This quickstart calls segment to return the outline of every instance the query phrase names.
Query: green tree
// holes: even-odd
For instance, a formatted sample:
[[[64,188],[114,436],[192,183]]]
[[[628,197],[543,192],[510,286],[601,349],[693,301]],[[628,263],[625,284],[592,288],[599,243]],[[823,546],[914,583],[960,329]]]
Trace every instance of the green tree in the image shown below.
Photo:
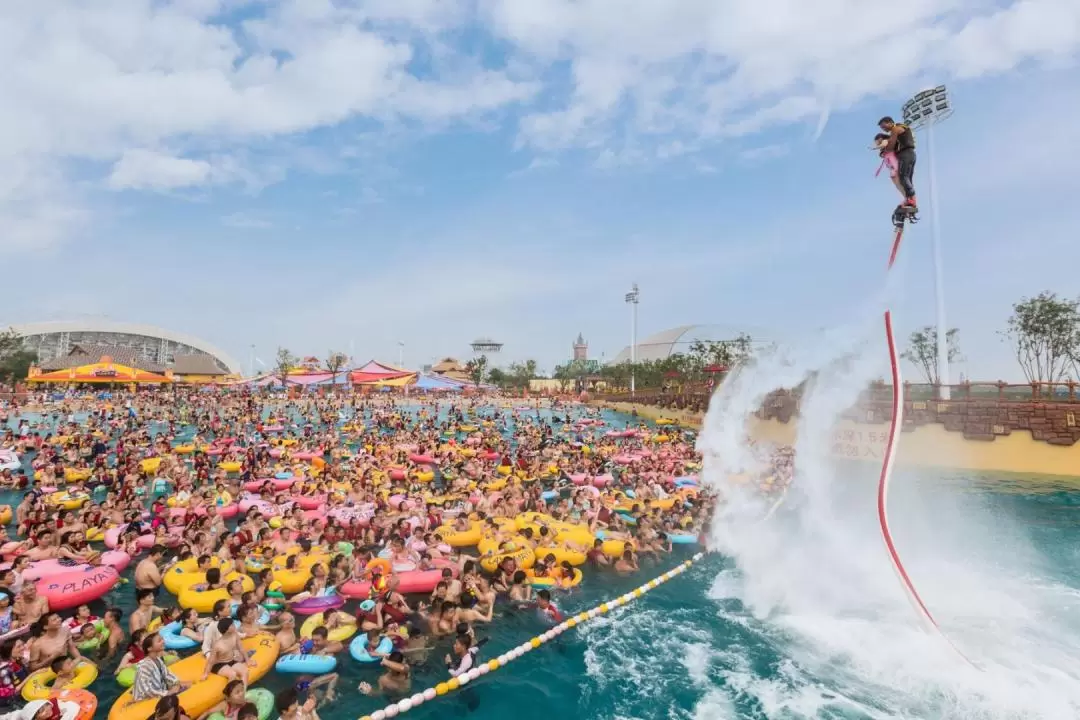
[[[517,388],[527,388],[531,380],[537,376],[537,365],[536,361],[531,359],[523,362],[517,362],[513,363],[509,366],[508,371],[504,373],[505,383],[509,386]]]
[[[1007,328],[1002,334],[1011,345],[1017,360],[1028,382],[1047,383],[1059,382],[1065,379],[1067,368],[1071,365],[1075,366],[1080,353],[1080,301],[1073,301],[1060,298],[1056,293],[1044,291],[1034,298],[1023,298],[1013,306],[1013,313],[1009,319]]]
[[[477,358],[469,360],[466,366],[466,372],[472,381],[477,385],[481,384],[484,380],[487,371],[488,361],[486,355],[482,355]]]
[[[29,349],[24,345],[23,338],[12,329],[0,333],[0,381],[13,388],[21,380],[27,379],[30,367],[37,361],[37,353]]]
[[[276,376],[285,387],[289,373],[298,363],[298,358],[291,353],[287,348],[279,347],[276,354],[274,371]]]
[[[507,374],[507,372],[497,367],[493,367],[487,374],[487,378],[488,382],[501,388],[505,388],[511,384],[512,380],[511,376]]]
[[[348,358],[344,353],[331,350],[324,361],[324,366],[326,370],[332,374],[332,383],[336,388],[336,377],[348,362]]]
[[[937,328],[933,326],[927,326],[912,332],[909,338],[908,348],[900,355],[917,367],[927,382],[935,386],[941,383],[938,371],[938,337]],[[949,364],[961,359],[958,337],[958,329],[954,328],[948,330],[946,334],[947,357]]]
[[[578,371],[582,363],[572,361],[565,364],[555,366],[552,377],[560,382],[560,392],[566,392],[573,383],[581,376]]]
[[[690,361],[697,366],[694,370],[703,370],[710,366],[721,366],[732,369],[751,360],[753,355],[753,341],[751,336],[745,333],[741,333],[731,340],[713,341],[695,341],[689,348]]]

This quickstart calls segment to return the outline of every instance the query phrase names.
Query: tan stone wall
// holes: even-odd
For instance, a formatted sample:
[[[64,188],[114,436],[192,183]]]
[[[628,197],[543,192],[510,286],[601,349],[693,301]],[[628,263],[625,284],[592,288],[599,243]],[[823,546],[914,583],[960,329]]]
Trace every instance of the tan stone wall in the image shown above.
[[[902,465],[948,468],[963,470],[1080,477],[1080,403],[978,400],[918,401],[906,403],[904,424],[896,459]],[[830,453],[836,457],[879,463],[882,459],[891,417],[891,403],[867,396],[861,404],[844,414],[834,427],[830,439]],[[751,435],[755,438],[781,444],[794,444],[798,421],[798,401],[791,396],[770,398],[751,425]],[[596,404],[622,412],[636,411],[640,417],[652,420],[662,417],[675,418],[688,427],[701,428],[702,413],[676,410],[648,405],[602,402]]]

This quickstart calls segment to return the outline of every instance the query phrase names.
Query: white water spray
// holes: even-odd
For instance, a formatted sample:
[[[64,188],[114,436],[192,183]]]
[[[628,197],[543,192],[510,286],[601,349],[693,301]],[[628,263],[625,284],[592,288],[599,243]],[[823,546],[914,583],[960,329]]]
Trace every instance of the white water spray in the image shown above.
[[[988,516],[980,496],[901,468],[895,475],[892,505],[893,530],[905,562],[942,626],[986,672],[969,668],[935,636],[922,632],[894,576],[878,532],[874,502],[878,469],[873,463],[845,465],[831,459],[833,425],[881,370],[884,355],[877,307],[855,325],[817,334],[810,344],[778,348],[724,383],[712,401],[699,442],[704,458],[703,481],[722,490],[727,501],[716,515],[709,547],[735,559],[737,568],[716,584],[714,595],[740,599],[767,636],[793,664],[785,670],[824,693],[858,703],[865,714],[877,717],[1072,718],[1080,715],[1080,629],[1075,590],[1046,579],[1045,563],[1010,518]],[[770,391],[804,383],[796,445],[796,477],[782,508],[764,521],[771,503],[758,497],[754,482],[732,483],[731,478],[760,472],[767,453],[747,443],[756,411]]]

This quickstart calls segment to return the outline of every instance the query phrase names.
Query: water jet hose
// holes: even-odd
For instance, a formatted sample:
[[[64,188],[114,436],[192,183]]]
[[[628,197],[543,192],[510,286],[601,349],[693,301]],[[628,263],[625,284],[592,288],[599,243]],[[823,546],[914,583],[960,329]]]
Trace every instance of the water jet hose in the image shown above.
[[[704,552],[699,552],[686,561],[635,589],[586,611],[580,613],[555,625],[545,632],[489,661],[483,662],[458,676],[388,705],[382,709],[362,716],[360,720],[384,720],[395,717],[430,701],[459,689],[474,680],[497,670],[527,653],[540,647],[565,632],[629,603],[683,573],[704,556]]]
[[[901,560],[891,533],[888,516],[888,491],[904,413],[903,390],[899,359],[892,325],[891,310],[885,309],[884,323],[891,368],[892,394],[892,412],[885,453],[879,478],[877,501],[878,518],[882,535],[888,554],[906,595],[919,616],[922,623],[935,631],[968,663],[974,665],[947,637],[922,599]],[[905,228],[901,225],[896,231],[889,258],[887,270],[891,270],[896,259]]]

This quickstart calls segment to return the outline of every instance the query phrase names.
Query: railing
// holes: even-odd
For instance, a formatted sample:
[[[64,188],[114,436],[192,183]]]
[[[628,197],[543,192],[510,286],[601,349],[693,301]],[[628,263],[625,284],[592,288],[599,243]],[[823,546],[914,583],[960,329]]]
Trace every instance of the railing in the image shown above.
[[[995,382],[969,382],[948,385],[950,401],[986,401],[1028,403],[1036,402],[1080,403],[1080,383],[1075,382],[1011,384],[999,381]],[[705,411],[712,393],[708,389],[698,388],[675,391],[648,388],[632,394],[627,391],[592,393],[595,399],[610,402],[621,402],[692,411]],[[927,401],[939,398],[941,386],[921,383],[904,383],[904,401]],[[860,402],[892,402],[892,385],[878,382],[869,386],[860,398]],[[775,406],[797,401],[801,394],[798,390],[776,390],[766,399],[765,406]]]

